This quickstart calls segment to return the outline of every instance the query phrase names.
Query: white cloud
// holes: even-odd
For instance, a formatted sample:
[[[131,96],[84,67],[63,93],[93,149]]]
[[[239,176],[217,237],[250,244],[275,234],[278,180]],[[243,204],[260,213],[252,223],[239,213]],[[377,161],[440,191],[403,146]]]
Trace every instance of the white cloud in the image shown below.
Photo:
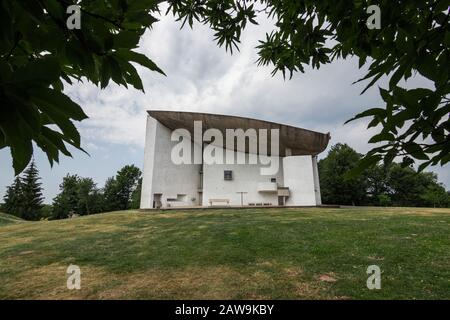
[[[258,40],[265,38],[265,32],[270,30],[271,23],[263,20],[260,26],[250,26],[243,34],[240,51],[231,55],[213,41],[213,33],[208,27],[196,24],[193,31],[187,27],[181,30],[180,25],[170,16],[165,16],[141,39],[139,51],[147,55],[166,72],[167,77],[137,66],[138,71],[143,79],[145,94],[132,88],[128,89],[113,84],[103,91],[90,84],[75,85],[67,89],[68,93],[82,105],[90,118],[79,126],[84,140],[93,143],[103,142],[125,145],[142,150],[144,140],[146,109],[157,109],[196,111],[246,116],[281,122],[323,132],[330,132],[332,136],[331,144],[344,141],[360,152],[367,152],[372,146],[366,143],[376,130],[367,130],[365,120],[343,125],[345,121],[366,108],[380,106],[381,102],[376,85],[361,96],[364,84],[352,85],[354,81],[362,77],[366,70],[359,70],[356,59],[338,60],[317,70],[306,69],[306,74],[296,73],[292,80],[283,80],[281,74],[271,77],[271,67],[260,67],[256,66]],[[423,80],[418,78],[412,82],[423,84]]]

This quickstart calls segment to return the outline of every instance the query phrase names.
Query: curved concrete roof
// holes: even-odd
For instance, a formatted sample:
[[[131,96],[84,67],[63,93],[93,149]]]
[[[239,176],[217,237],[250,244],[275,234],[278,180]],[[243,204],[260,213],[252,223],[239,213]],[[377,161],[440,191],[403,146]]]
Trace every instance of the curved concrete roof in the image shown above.
[[[202,125],[203,131],[212,128],[219,129],[225,138],[225,129],[236,129],[240,128],[246,130],[251,128],[256,129],[259,133],[258,129],[279,129],[279,140],[280,146],[279,150],[280,156],[286,156],[285,152],[288,147],[291,151],[291,155],[316,155],[324,151],[327,146],[330,139],[330,133],[325,134],[288,125],[244,117],[204,113],[151,110],[147,113],[152,117],[160,122],[165,126],[173,130],[183,128],[188,130],[193,138],[194,126],[194,121],[202,121]]]

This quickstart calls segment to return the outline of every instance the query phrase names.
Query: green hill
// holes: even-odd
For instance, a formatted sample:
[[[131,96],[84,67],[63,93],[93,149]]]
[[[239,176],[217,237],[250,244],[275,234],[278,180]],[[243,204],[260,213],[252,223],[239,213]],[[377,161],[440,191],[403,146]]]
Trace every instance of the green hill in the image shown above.
[[[20,218],[15,216],[0,212],[0,226],[14,223],[23,222],[25,221]]]
[[[450,299],[449,283],[450,275],[450,209],[393,208],[299,209],[255,209],[238,210],[180,210],[152,212],[129,211],[108,213],[57,221],[47,221],[3,224],[0,228],[0,299],[38,298],[59,299],[120,299],[127,298],[150,299],[282,299]],[[81,268],[81,290],[67,290],[67,267],[73,263]],[[378,265],[382,271],[381,290],[369,290],[366,285],[369,265]],[[2,221],[15,219],[1,214]]]

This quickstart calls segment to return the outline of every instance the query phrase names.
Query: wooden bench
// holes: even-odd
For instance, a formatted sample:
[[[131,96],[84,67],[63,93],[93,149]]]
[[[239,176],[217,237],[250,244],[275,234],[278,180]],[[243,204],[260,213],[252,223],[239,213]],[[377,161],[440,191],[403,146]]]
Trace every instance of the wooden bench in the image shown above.
[[[229,199],[209,199],[210,206],[212,206],[214,202],[215,203],[226,203],[228,206],[230,201]]]

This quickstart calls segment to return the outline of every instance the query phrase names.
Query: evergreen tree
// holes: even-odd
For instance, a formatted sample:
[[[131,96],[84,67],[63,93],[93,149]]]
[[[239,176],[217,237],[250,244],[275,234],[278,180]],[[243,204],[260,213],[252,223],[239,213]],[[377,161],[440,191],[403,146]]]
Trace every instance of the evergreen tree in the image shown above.
[[[21,200],[20,198],[22,190],[22,185],[21,180],[19,176],[16,176],[16,177],[12,185],[7,187],[6,193],[4,197],[4,204],[2,208],[6,213],[10,214],[21,217]]]
[[[38,170],[33,160],[29,167],[25,170],[24,175],[21,182],[21,190],[20,195],[21,217],[26,220],[39,220],[44,198],[42,193],[42,189]]]

